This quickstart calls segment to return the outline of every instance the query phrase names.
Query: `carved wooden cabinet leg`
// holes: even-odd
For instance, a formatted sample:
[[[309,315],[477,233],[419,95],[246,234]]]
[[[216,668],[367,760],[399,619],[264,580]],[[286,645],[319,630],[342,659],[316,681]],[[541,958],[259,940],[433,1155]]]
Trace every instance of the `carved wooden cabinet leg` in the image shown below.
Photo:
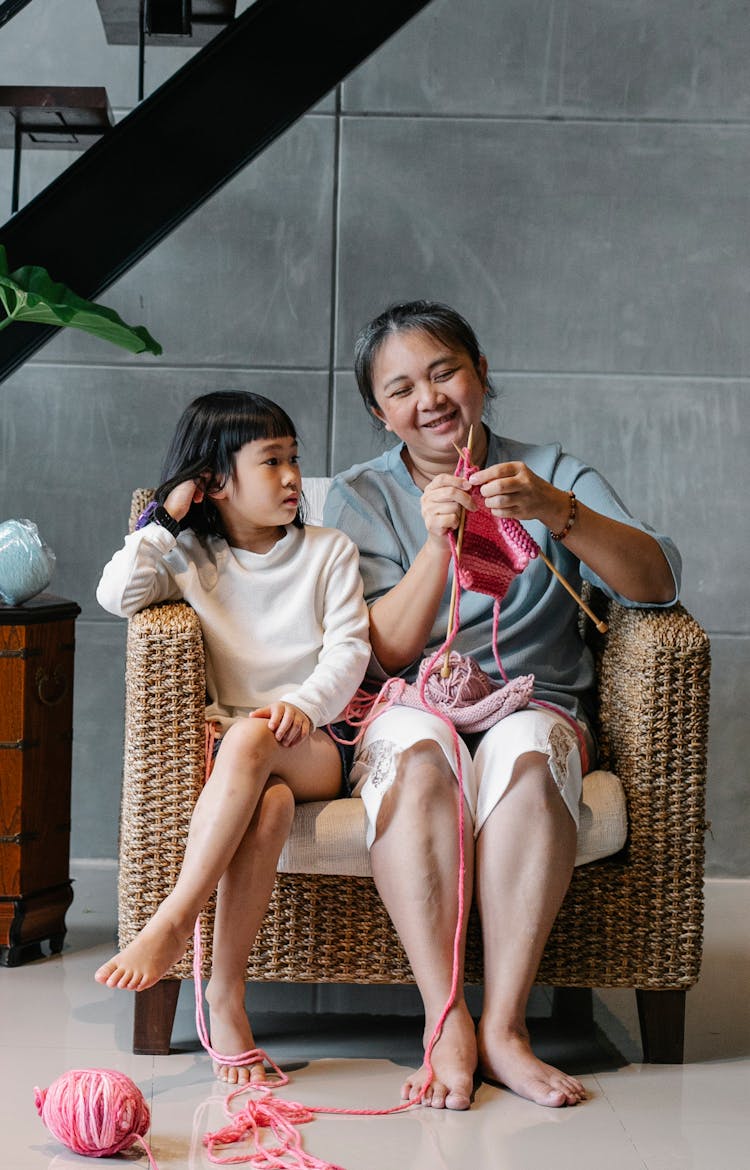
[[[684,1056],[685,990],[652,990],[636,989],[636,993],[643,1050],[644,1063],[655,1063],[682,1064]]]
[[[169,1054],[171,1037],[181,980],[171,979],[164,979],[147,990],[134,993],[134,1017],[133,1052],[137,1054],[164,1055]]]

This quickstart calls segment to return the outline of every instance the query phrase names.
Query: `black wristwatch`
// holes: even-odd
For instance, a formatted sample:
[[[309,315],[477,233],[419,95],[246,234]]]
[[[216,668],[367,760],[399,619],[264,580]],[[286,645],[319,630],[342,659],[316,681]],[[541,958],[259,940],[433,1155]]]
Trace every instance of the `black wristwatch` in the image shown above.
[[[158,504],[154,510],[151,517],[151,521],[166,529],[176,538],[179,536],[181,530],[179,522],[175,520],[162,504]]]

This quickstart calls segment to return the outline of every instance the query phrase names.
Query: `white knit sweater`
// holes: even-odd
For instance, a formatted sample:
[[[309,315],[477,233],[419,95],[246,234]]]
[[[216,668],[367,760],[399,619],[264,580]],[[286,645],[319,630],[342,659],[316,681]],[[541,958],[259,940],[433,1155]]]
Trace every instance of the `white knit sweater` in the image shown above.
[[[97,589],[97,600],[109,612],[126,618],[154,602],[183,599],[195,609],[201,621],[205,646],[208,701],[206,717],[227,726],[232,719],[278,699],[299,706],[317,727],[333,721],[343,710],[362,679],[369,660],[368,615],[363,596],[356,545],[341,532],[328,528],[288,526],[284,537],[264,555],[233,548],[222,538],[210,537],[202,543],[190,529],[176,539],[164,528],[151,524],[130,535],[105,568]]]

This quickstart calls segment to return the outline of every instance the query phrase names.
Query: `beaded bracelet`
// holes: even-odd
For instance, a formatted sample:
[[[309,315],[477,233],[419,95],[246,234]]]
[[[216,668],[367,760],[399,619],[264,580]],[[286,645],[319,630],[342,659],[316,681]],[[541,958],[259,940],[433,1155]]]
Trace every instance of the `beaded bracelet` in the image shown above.
[[[552,540],[558,542],[564,539],[569,533],[575,523],[577,511],[577,500],[574,492],[569,490],[570,506],[569,513],[566,524],[559,533],[550,532]]]

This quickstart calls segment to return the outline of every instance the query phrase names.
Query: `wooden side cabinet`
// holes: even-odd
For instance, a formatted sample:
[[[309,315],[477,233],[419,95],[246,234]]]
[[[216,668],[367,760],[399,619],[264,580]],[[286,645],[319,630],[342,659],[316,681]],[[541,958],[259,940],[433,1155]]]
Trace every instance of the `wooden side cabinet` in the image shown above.
[[[0,966],[14,966],[42,955],[42,942],[48,942],[52,953],[61,951],[65,933],[65,915],[73,896],[69,872],[70,808],[75,620],[81,609],[76,603],[42,593],[19,606],[0,605]]]

